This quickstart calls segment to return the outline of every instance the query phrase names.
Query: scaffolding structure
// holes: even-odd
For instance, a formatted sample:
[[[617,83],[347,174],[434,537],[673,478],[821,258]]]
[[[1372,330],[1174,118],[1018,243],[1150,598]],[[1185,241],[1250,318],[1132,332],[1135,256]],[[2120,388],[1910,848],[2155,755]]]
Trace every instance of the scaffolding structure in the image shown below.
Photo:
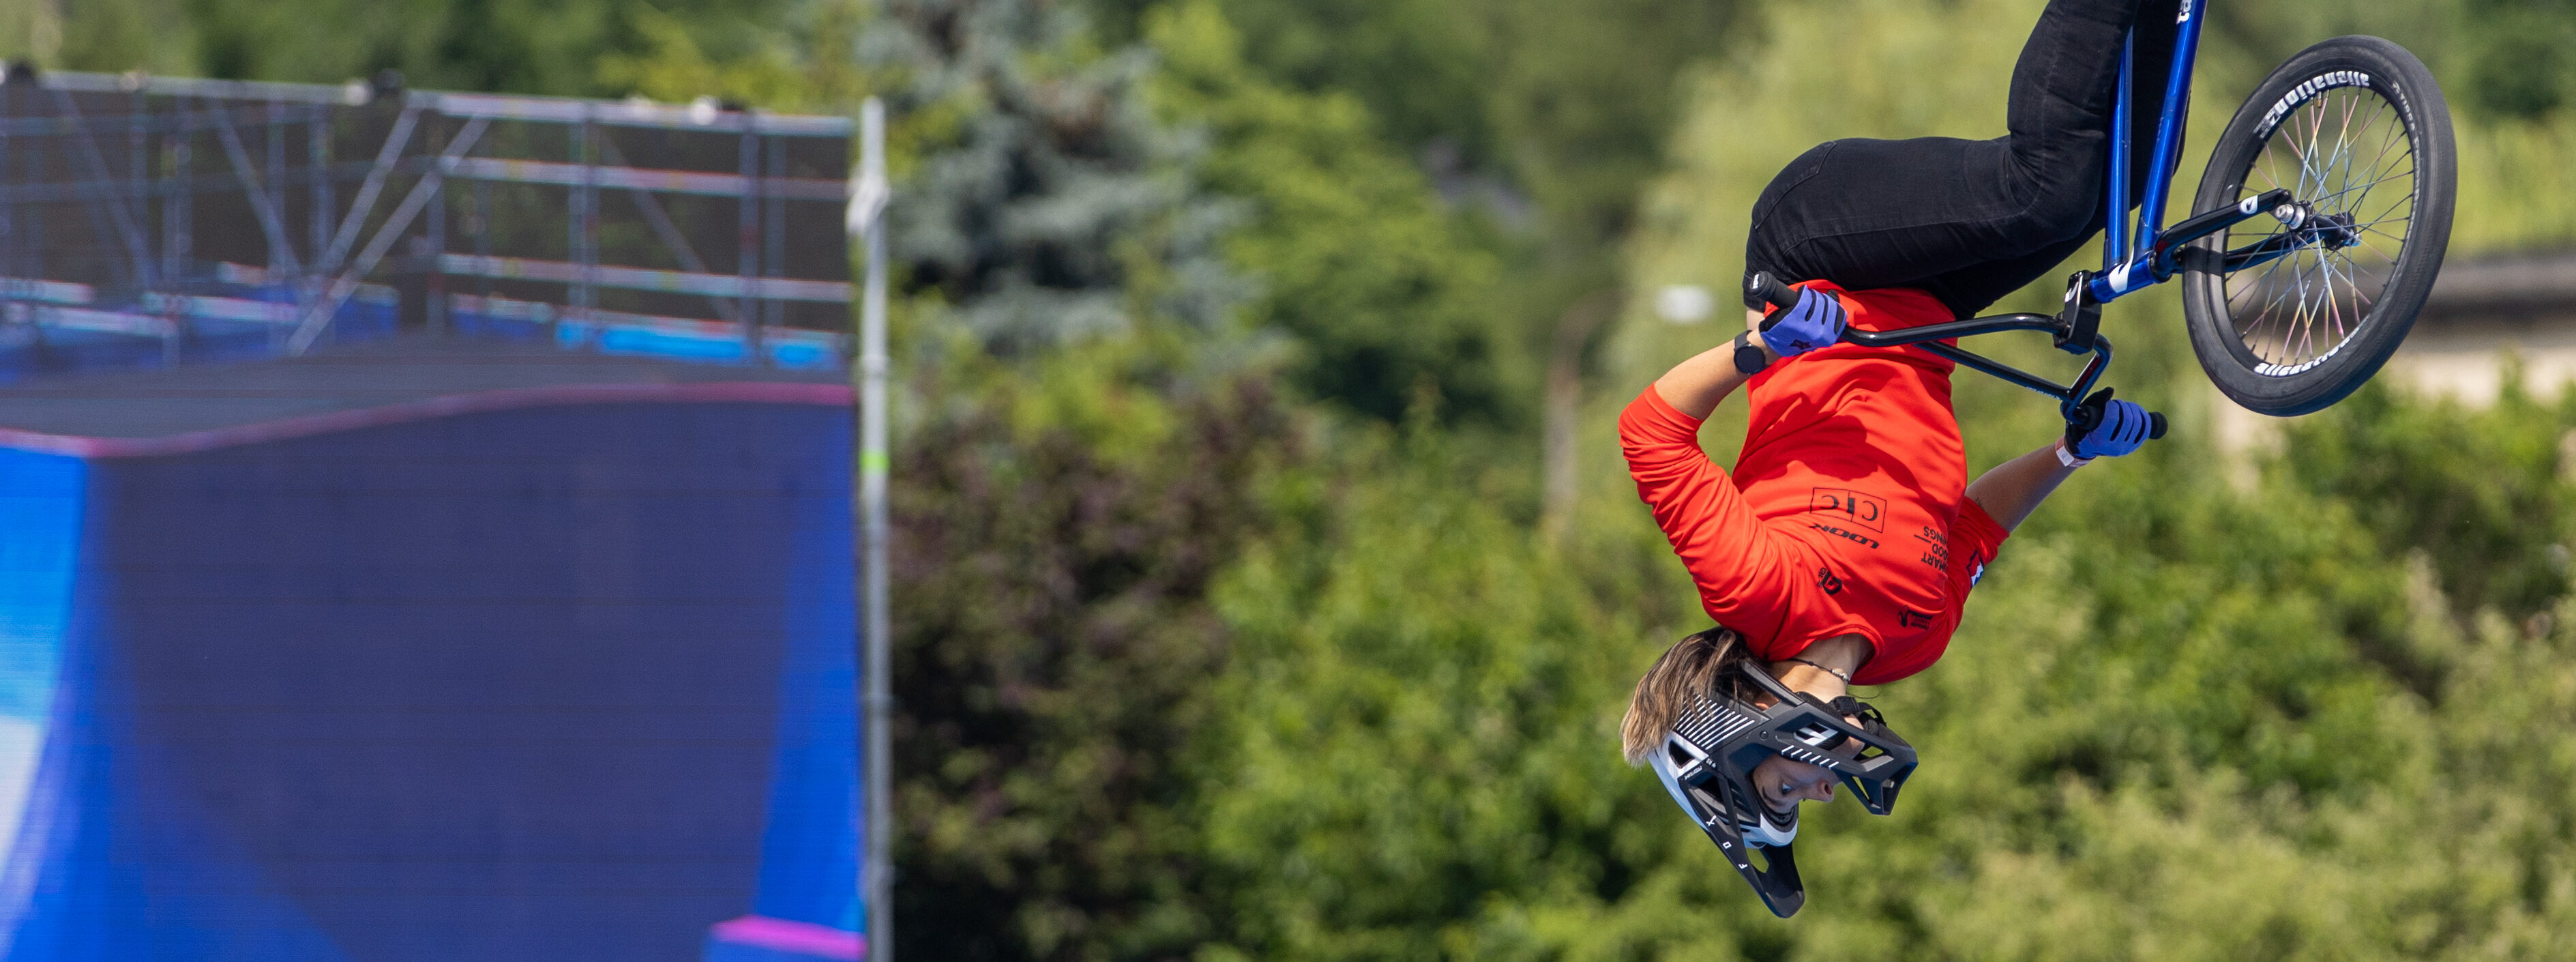
[[[796,367],[846,365],[852,291],[844,214],[853,190],[850,118],[730,110],[706,99],[688,105],[418,91],[355,83],[339,86],[15,71],[0,86],[0,379],[48,370],[304,353],[328,342],[390,336],[403,329],[548,340],[569,348]]]

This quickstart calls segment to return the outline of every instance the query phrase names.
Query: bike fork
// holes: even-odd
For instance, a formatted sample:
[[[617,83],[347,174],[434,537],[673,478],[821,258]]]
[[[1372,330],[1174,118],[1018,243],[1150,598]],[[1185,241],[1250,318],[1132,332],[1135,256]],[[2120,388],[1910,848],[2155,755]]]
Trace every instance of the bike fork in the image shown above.
[[[2259,216],[2270,215],[2292,230],[2290,244],[2265,243],[2286,250],[2315,240],[2321,229],[2308,224],[2313,214],[2286,189],[2273,189],[2225,208],[2209,211],[2178,223],[2158,236],[2152,246],[2101,272],[2080,272],[2069,281],[2068,310],[2073,310],[2079,298],[2075,286],[2084,288],[2080,299],[2098,305],[2167,280],[2186,266],[2207,269],[2209,265],[2192,255],[2191,243]],[[2251,265],[2237,262],[2254,250],[2250,246],[2246,251],[2230,253],[2220,269],[2230,271]]]

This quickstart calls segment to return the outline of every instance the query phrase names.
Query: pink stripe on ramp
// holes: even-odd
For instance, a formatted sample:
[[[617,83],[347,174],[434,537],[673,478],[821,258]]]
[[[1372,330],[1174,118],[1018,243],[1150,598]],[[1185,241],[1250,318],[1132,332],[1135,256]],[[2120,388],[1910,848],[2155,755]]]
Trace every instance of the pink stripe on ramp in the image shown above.
[[[712,925],[711,936],[723,942],[839,960],[859,960],[865,956],[865,937],[859,934],[821,925],[759,916],[745,916]]]

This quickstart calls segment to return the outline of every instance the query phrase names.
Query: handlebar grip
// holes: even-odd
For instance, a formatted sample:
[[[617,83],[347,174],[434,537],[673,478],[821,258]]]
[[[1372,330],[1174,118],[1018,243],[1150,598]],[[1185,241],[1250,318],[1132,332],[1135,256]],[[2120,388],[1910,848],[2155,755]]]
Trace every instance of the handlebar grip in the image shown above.
[[[2168,423],[2165,415],[2160,412],[2150,412],[2150,428],[2148,436],[2149,440],[2160,439],[2167,433]]]
[[[1786,310],[1795,306],[1799,299],[1800,292],[1767,272],[1755,272],[1747,280],[1747,306],[1758,310],[1763,303]]]

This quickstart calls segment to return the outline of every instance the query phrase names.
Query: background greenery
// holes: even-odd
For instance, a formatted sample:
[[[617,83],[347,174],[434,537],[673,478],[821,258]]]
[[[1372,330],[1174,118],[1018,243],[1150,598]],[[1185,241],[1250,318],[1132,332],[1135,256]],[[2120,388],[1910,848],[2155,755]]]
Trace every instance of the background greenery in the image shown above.
[[[2576,951],[2576,609],[2569,608],[2574,407],[2522,393],[2475,410],[2375,386],[2248,453],[2221,452],[2169,290],[2121,302],[2107,322],[2124,348],[2115,383],[2177,416],[2175,436],[2075,480],[2005,548],[1943,664],[1878,696],[1929,760],[1893,818],[1828,806],[1801,840],[1812,900],[1795,921],[1772,920],[1646,775],[1618,761],[1613,728],[1633,675],[1702,617],[1613,453],[1610,415],[1663,367],[1723,332],[1651,320],[1637,295],[1677,281],[1732,287],[1747,205],[1782,160],[1826,137],[1997,133],[2006,74],[2039,0],[564,0],[5,0],[0,53],[49,66],[329,81],[395,67],[419,85],[680,100],[707,94],[778,109],[844,111],[871,92],[895,104],[905,392],[896,482],[901,944],[912,957],[950,959],[2559,959]],[[2462,194],[2454,255],[2576,244],[2576,67],[2566,0],[2220,0],[2212,16],[2193,129],[2202,145],[2265,70],[2308,42],[2349,31],[2396,37],[2434,65],[2460,118]],[[2047,404],[1972,376],[1957,400],[1976,471],[2053,433]],[[1576,498],[1543,503],[1539,439],[1550,374],[1574,380]],[[1706,432],[1715,456],[1730,461],[1740,406]]]

